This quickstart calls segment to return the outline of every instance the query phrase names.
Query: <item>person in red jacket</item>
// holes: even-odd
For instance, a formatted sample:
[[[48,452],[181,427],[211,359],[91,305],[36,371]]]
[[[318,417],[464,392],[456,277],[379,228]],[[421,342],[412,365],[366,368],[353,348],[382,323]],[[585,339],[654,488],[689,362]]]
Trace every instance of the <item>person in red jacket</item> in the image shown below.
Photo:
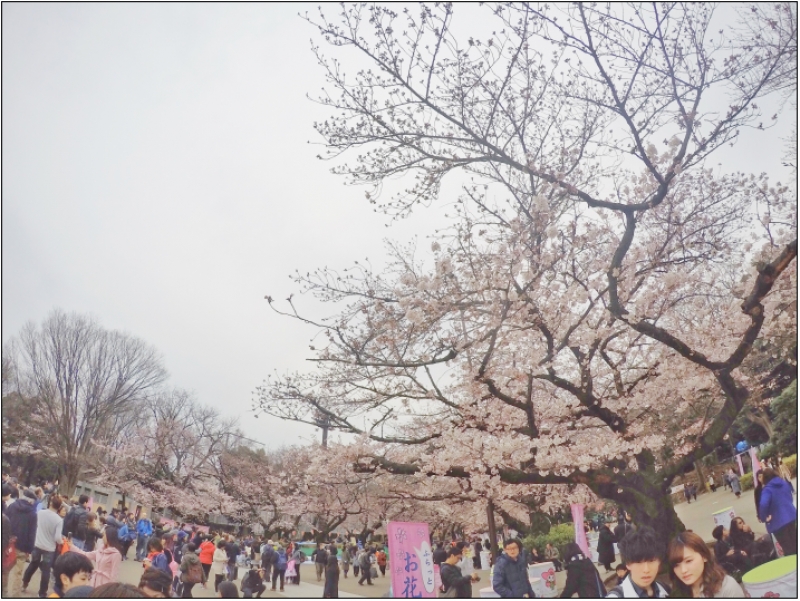
[[[208,538],[204,537],[202,542],[199,547],[198,555],[202,566],[207,579],[208,578],[213,561],[213,557],[216,546],[209,536]]]

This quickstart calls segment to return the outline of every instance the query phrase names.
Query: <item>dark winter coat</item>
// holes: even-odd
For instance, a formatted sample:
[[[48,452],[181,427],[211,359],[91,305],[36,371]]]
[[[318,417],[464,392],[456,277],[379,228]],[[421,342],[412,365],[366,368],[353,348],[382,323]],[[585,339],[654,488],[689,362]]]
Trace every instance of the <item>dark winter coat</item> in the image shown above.
[[[81,505],[75,505],[68,512],[63,521],[62,534],[66,537],[70,532],[75,539],[85,541],[87,536],[88,514],[88,510]]]
[[[238,556],[241,552],[239,545],[234,542],[227,544],[225,549],[228,557],[228,561],[229,565],[234,565]]]
[[[338,598],[338,592],[339,570],[338,563],[334,561],[327,564],[325,570],[325,581],[323,593],[323,598]]]
[[[502,598],[519,598],[526,594],[531,598],[535,597],[528,577],[528,573],[526,563],[524,558],[521,553],[517,558],[516,561],[511,559],[508,555],[504,553],[498,558],[494,567],[494,573],[492,581],[492,586],[495,592]]]
[[[607,526],[603,526],[600,530],[597,546],[598,558],[598,562],[601,564],[612,564],[615,560],[614,543],[617,542],[614,535]]]
[[[37,516],[34,504],[22,499],[19,499],[7,507],[6,513],[11,523],[11,532],[17,539],[16,548],[19,552],[26,553],[32,553],[34,548],[37,528]]]
[[[445,562],[441,564],[440,572],[442,585],[448,592],[451,588],[455,588],[455,598],[472,598],[471,576],[463,576],[459,567]]]
[[[568,598],[577,593],[579,598],[601,598],[605,596],[606,591],[599,574],[596,568],[590,559],[583,558],[568,562],[565,568],[567,572],[567,580],[560,598]]]
[[[758,518],[764,522],[769,533],[773,533],[797,518],[797,511],[794,506],[791,486],[786,481],[779,477],[775,477],[763,487],[759,505]],[[771,520],[767,522],[766,518],[771,516]]]
[[[257,590],[259,586],[264,584],[264,580],[259,573],[258,570],[250,569],[241,583],[242,592],[246,589],[253,591]]]
[[[98,530],[91,528],[87,528],[86,532],[85,539],[83,539],[85,542],[84,550],[88,552],[95,550],[97,540],[102,539],[102,533]]]
[[[323,548],[319,549],[315,549],[312,553],[312,558],[314,561],[314,563],[321,564],[327,564],[328,556],[328,552]]]
[[[0,529],[0,533],[2,536],[2,544],[0,548],[0,551],[4,552],[10,543],[11,533],[11,524],[9,519],[4,512],[2,515],[2,528]]]

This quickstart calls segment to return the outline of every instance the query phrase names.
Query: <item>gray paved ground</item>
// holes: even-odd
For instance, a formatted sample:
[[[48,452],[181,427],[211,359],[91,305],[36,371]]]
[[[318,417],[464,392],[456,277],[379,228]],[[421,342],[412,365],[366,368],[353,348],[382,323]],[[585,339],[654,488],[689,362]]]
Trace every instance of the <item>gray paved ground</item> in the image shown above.
[[[706,493],[698,496],[698,500],[688,504],[684,502],[676,506],[676,512],[688,529],[692,530],[707,540],[712,540],[711,533],[714,526],[712,513],[731,506],[738,516],[743,517],[757,535],[766,532],[765,525],[758,523],[753,497],[753,490],[745,491],[738,500],[733,493],[718,488],[715,493]],[[301,578],[303,582],[299,585],[285,585],[285,592],[267,590],[261,598],[322,598],[323,582],[317,582],[313,567],[306,564],[301,571]],[[389,581],[387,577],[379,577],[371,587],[358,585],[351,572],[349,578],[340,577],[339,596],[343,598],[354,597],[380,597],[389,591]],[[130,560],[123,562],[121,569],[121,581],[137,584],[142,571],[141,563]],[[482,580],[473,586],[473,598],[480,597],[480,589],[490,586],[488,569],[478,572]],[[197,584],[192,593],[195,598],[208,598],[216,596],[211,582],[206,589]],[[39,572],[37,571],[29,587],[29,597],[35,596],[39,583]],[[562,591],[566,579],[565,572],[557,572],[557,588]],[[599,567],[602,578],[612,575]],[[240,575],[244,577],[244,570],[240,569]],[[797,488],[796,478],[792,483]]]

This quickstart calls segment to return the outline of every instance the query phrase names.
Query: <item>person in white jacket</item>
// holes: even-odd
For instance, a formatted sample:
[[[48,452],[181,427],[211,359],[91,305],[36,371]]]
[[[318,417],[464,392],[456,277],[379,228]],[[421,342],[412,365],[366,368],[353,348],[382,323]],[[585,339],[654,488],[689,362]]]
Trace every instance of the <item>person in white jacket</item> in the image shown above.
[[[217,547],[214,552],[211,571],[215,574],[215,592],[218,592],[220,583],[225,579],[228,560],[228,556],[226,550],[226,541],[222,539],[217,543]]]

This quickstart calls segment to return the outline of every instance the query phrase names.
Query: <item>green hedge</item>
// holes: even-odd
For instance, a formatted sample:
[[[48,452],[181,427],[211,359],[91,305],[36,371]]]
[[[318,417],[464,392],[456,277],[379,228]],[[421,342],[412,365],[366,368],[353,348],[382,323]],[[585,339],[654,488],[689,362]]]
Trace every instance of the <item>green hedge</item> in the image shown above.
[[[753,473],[747,473],[740,477],[740,483],[742,491],[753,489],[754,486],[753,481]]]
[[[522,541],[525,548],[529,550],[535,547],[539,552],[543,554],[545,547],[548,542],[558,549],[563,561],[566,545],[574,541],[575,537],[574,525],[571,523],[565,523],[551,527],[550,531],[546,534],[540,534],[533,536],[527,536]]]

